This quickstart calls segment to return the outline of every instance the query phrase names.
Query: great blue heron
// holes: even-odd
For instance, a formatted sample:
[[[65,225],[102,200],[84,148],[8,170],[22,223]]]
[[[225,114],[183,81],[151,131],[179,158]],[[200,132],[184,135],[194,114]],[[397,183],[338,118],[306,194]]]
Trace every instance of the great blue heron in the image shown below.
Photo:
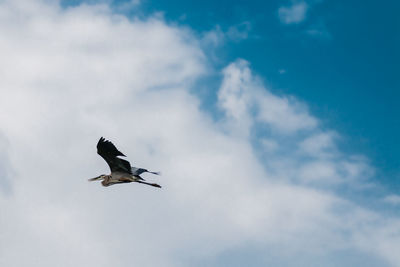
[[[146,172],[154,174],[159,175],[159,172],[152,172],[142,168],[131,167],[130,163],[126,160],[119,158],[118,156],[125,156],[122,152],[118,151],[112,142],[105,140],[105,138],[101,137],[97,144],[97,153],[106,161],[109,166],[111,170],[111,174],[109,175],[104,174],[94,178],[88,179],[91,181],[102,180],[102,185],[107,187],[108,186],[121,183],[126,183],[135,182],[145,184],[156,187],[161,188],[161,186],[157,184],[153,183],[148,183],[139,175]]]

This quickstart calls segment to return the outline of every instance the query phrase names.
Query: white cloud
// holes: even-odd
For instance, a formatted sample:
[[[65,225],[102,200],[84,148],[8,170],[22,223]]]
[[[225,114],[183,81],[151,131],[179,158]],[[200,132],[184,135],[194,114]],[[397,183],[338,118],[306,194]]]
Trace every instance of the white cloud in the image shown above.
[[[215,28],[209,31],[205,31],[207,32],[203,33],[202,42],[207,46],[216,47],[221,45],[225,42],[226,36],[226,35],[223,31],[219,25],[218,24]]]
[[[12,188],[11,187],[11,183],[10,178],[12,177],[13,173],[10,162],[9,161],[9,145],[6,139],[0,131],[0,193],[8,194],[11,193]]]
[[[300,150],[301,150],[309,155],[317,157],[321,157],[328,156],[331,154],[331,150],[336,148],[335,145],[334,139],[337,135],[335,133],[321,132],[323,133],[318,133],[310,136],[304,139],[299,145]]]
[[[389,195],[385,197],[384,197],[383,201],[390,204],[395,205],[400,205],[400,196],[398,195]]]
[[[218,96],[221,107],[229,117],[233,118],[239,129],[248,129],[249,131],[251,123],[265,123],[274,130],[284,133],[290,133],[315,128],[317,124],[317,120],[308,114],[306,107],[295,99],[290,97],[280,97],[273,94],[264,88],[259,78],[252,75],[248,63],[243,60],[239,60],[224,69],[224,79]]]
[[[398,218],[388,218],[345,199],[333,190],[322,189],[298,178],[305,155],[310,158],[307,164],[317,164],[319,176],[308,170],[321,183],[326,184],[321,177],[341,176],[359,178],[370,168],[363,158],[344,155],[336,151],[333,139],[319,128],[318,120],[307,111],[306,105],[292,97],[274,95],[252,72],[248,63],[240,60],[224,68],[218,103],[225,115],[223,121],[215,121],[200,108],[200,100],[189,92],[195,81],[207,72],[207,59],[200,47],[200,42],[188,29],[166,24],[161,18],[153,17],[143,20],[126,18],[112,13],[106,5],[81,6],[64,10],[55,3],[14,1],[0,3],[0,57],[0,108],[0,131],[4,136],[0,140],[2,151],[0,165],[12,169],[11,194],[0,194],[1,217],[0,266],[180,266],[195,265],[249,245],[256,247],[261,256],[275,250],[277,262],[294,259],[286,265],[296,266],[295,255],[302,255],[306,266],[322,266],[339,250],[347,249],[362,256],[373,255],[384,265],[385,261],[395,266],[399,263],[400,228]],[[161,183],[164,189],[159,190],[135,184],[105,188],[85,180],[108,171],[105,162],[96,154],[95,143],[101,135],[111,139],[133,164],[164,172],[162,177],[147,177]],[[261,126],[271,130],[272,134],[261,139],[270,154],[267,160],[258,157],[250,140],[255,127]],[[351,266],[350,262],[342,261],[341,266]],[[322,264],[314,262],[315,257],[320,257]]]
[[[301,2],[295,2],[290,6],[283,6],[278,9],[278,13],[280,21],[285,24],[297,24],[302,22],[306,19],[306,15],[308,8],[309,7],[307,3],[303,1],[299,1]]]

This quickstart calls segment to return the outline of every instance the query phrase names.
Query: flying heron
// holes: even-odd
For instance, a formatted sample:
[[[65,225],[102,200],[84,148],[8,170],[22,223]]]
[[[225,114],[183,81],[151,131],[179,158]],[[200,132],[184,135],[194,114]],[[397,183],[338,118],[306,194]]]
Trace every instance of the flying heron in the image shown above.
[[[139,175],[146,172],[154,174],[159,175],[159,172],[152,172],[142,168],[131,167],[130,163],[126,160],[119,158],[118,156],[126,156],[116,148],[113,143],[101,137],[97,144],[97,153],[106,161],[109,166],[111,170],[111,174],[107,175],[103,174],[97,177],[88,180],[91,181],[102,180],[102,185],[106,187],[114,184],[135,182],[145,184],[156,187],[161,188],[161,186],[157,184],[153,183],[148,183]]]

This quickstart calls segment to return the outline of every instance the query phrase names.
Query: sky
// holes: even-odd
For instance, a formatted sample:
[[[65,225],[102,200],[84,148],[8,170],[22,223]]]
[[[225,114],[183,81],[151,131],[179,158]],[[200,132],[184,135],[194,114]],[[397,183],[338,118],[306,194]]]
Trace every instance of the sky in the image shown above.
[[[196,2],[135,0],[131,1],[110,1],[2,0],[0,4],[0,189],[0,266],[362,266],[400,266],[400,179],[399,144],[394,140],[400,133],[398,98],[399,22],[395,12],[399,5],[396,1],[333,1],[327,0],[259,1],[200,1]],[[102,136],[111,140],[133,165],[163,172],[161,176],[145,175],[146,179],[162,184],[162,189],[136,184],[117,185],[106,188],[87,179],[109,172],[107,165],[96,153],[96,142]]]
[[[169,21],[189,26],[196,31],[203,32],[218,27],[223,31],[228,31],[232,26],[246,32],[245,36],[228,43],[218,52],[222,65],[237,58],[243,58],[250,61],[254,70],[279,93],[294,95],[307,102],[313,113],[322,117],[327,125],[341,131],[345,138],[343,147],[350,147],[353,152],[362,151],[381,169],[383,182],[400,189],[400,147],[396,139],[400,134],[399,107],[397,99],[399,98],[399,84],[398,73],[400,56],[398,51],[400,23],[396,11],[399,6],[398,1],[383,1],[379,4],[374,1],[235,1],[191,1],[159,1],[143,1],[143,13],[162,12]]]

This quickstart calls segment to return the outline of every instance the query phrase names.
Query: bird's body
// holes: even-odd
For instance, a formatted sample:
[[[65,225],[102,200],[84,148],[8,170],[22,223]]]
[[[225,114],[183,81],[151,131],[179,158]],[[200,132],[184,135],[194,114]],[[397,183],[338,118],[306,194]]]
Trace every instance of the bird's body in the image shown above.
[[[131,167],[130,163],[127,161],[118,157],[119,156],[125,156],[122,152],[118,151],[114,145],[110,142],[101,137],[97,145],[97,153],[106,161],[109,166],[111,170],[111,175],[102,175],[88,180],[91,181],[102,180],[102,185],[106,187],[116,184],[124,183],[128,183],[135,182],[149,185],[160,188],[161,186],[157,184],[153,183],[148,183],[139,175],[145,172],[147,172],[158,175],[158,172],[151,172],[145,169],[141,168]]]
[[[134,182],[141,179],[135,177],[131,175],[128,175],[124,173],[119,172],[115,172],[110,175],[102,175],[98,177],[89,180],[91,181],[98,180],[102,180],[101,184],[106,187],[116,184],[123,183],[127,183]]]

